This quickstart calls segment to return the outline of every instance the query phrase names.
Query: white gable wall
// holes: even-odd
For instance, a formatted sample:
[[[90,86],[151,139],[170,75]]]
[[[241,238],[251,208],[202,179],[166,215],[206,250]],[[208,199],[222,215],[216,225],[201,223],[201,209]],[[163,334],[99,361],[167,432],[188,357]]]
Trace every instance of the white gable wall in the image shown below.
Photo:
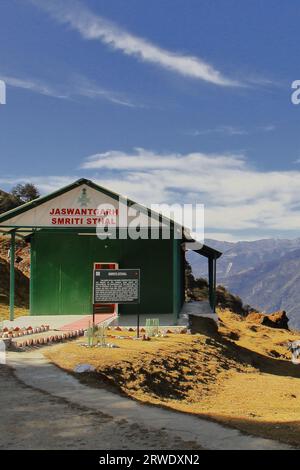
[[[126,227],[139,215],[140,226],[158,227],[160,223],[156,220],[150,219],[147,214],[140,213],[132,215],[132,209],[127,207],[124,203],[119,206],[119,201],[98,190],[92,188],[85,184],[79,186],[70,190],[63,194],[45,202],[36,207],[31,208],[5,221],[0,222],[0,226],[19,227],[75,227],[88,228],[95,227],[99,224],[115,227]],[[125,219],[119,216],[122,208],[127,215],[127,224]]]

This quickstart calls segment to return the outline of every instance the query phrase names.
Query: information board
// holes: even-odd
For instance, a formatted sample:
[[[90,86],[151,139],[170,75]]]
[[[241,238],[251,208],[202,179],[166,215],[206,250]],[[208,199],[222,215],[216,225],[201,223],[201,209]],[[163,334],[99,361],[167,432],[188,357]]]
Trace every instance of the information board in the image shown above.
[[[101,303],[99,304],[109,303],[132,304],[137,304],[140,300],[140,269],[95,269],[94,272],[93,295],[93,304]]]

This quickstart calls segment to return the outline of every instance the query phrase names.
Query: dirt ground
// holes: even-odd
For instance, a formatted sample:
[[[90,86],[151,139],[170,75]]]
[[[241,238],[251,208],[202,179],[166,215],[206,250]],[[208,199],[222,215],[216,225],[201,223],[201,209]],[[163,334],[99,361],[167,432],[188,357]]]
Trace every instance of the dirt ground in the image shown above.
[[[101,413],[73,405],[62,399],[56,398],[26,386],[19,381],[8,367],[0,365],[0,402],[1,408],[0,431],[0,450],[22,449],[47,450],[76,450],[93,449],[97,450],[126,449],[140,449],[144,450],[159,449],[200,449],[192,442],[188,443],[176,438],[170,438],[163,430],[150,432],[145,430],[137,425],[130,425],[125,420],[117,422],[112,418]]]
[[[112,337],[124,333],[109,331],[109,341],[118,345],[120,349],[86,349],[78,343],[67,344],[59,348],[51,348],[47,355],[53,362],[71,373],[75,365],[82,362],[93,364],[96,368],[96,373],[88,375],[84,380],[92,386],[117,387],[120,392],[137,400],[195,414],[224,423],[249,433],[282,441],[300,447],[300,367],[291,363],[286,343],[300,338],[300,333],[257,325],[229,312],[220,312],[220,323],[219,334],[212,335],[207,330],[195,335],[169,334],[164,338],[155,338],[148,342],[135,341],[131,339],[119,339]]]

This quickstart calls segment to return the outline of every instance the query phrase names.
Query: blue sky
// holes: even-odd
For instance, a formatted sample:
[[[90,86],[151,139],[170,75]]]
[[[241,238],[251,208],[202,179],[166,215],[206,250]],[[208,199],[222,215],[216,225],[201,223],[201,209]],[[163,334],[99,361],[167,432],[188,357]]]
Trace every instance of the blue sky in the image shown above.
[[[189,0],[88,0],[84,1],[0,0],[0,78],[7,83],[7,104],[0,107],[0,147],[1,163],[0,188],[9,189],[17,182],[32,181],[45,193],[81,177],[86,177],[144,203],[173,202],[205,203],[206,235],[229,240],[298,236],[300,227],[299,187],[300,183],[300,144],[299,135],[300,107],[291,103],[291,83],[300,77],[298,59],[300,55],[299,26],[300,5],[293,1]]]

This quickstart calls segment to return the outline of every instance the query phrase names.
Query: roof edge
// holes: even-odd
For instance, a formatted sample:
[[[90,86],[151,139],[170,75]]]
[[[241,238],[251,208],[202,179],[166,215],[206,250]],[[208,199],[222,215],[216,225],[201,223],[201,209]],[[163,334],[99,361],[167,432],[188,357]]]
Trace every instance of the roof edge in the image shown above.
[[[50,193],[23,204],[4,213],[0,215],[0,223],[4,222],[9,219],[32,209],[41,205],[46,202],[59,196],[75,188],[84,184],[115,199],[119,199],[121,197],[125,198],[125,196],[117,193],[97,184],[90,180],[85,178],[79,178],[79,179],[70,184],[63,187]],[[176,226],[182,228],[184,227],[175,221],[164,216],[160,213],[153,211],[149,208],[130,199],[126,197],[128,205],[135,205],[139,206],[144,213],[149,216],[151,210],[151,215],[155,214],[161,221],[165,221],[171,223],[172,227]]]

